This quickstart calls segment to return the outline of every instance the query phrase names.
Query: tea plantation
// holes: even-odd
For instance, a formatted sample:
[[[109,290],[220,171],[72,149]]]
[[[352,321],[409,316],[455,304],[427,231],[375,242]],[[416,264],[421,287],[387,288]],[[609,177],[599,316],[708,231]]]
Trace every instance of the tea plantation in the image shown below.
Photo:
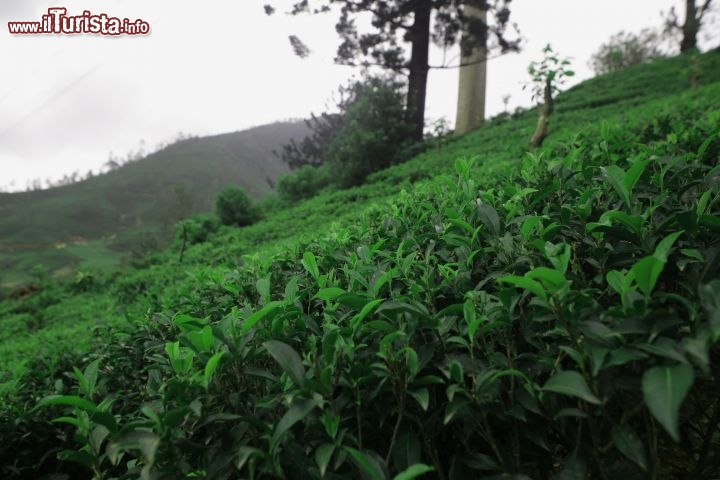
[[[10,479],[444,479],[717,479],[720,465],[720,50],[700,56],[700,86],[691,87],[689,55],[655,62],[589,80],[559,96],[545,147],[531,154],[526,149],[536,121],[535,111],[497,118],[476,133],[438,143],[415,159],[374,174],[363,186],[321,195],[287,208],[277,207],[255,225],[204,233],[180,255],[181,241],[133,269],[111,273],[80,272],[71,283],[37,277],[39,289],[1,301],[0,476]]]

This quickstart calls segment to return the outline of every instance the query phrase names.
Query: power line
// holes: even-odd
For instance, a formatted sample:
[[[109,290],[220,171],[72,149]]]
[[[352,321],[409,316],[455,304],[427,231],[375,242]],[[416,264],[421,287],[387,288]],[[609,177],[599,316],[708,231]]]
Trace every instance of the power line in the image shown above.
[[[7,128],[0,132],[0,140],[9,132],[24,122],[38,113],[71,90],[80,83],[87,77],[101,67],[101,64],[98,64],[93,67],[78,77],[74,79],[67,85],[47,99],[36,108],[31,111]]]

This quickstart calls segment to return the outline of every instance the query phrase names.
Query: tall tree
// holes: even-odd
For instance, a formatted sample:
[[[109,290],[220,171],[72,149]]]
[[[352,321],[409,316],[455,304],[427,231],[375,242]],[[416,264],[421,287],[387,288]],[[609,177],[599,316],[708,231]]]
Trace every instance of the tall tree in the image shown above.
[[[704,17],[708,12],[714,0],[705,0],[700,4],[696,3],[696,0],[685,0],[685,19],[681,26],[674,6],[670,11],[666,21],[668,30],[677,30],[682,32],[682,38],[680,46],[681,53],[697,48],[697,37],[703,22]]]
[[[429,48],[431,41],[445,47],[457,44],[461,32],[470,32],[476,41],[485,44],[490,36],[495,39],[493,46],[503,53],[518,50],[520,40],[505,38],[509,20],[509,0],[317,0],[312,8],[309,0],[301,0],[294,3],[290,14],[331,12],[333,5],[339,6],[339,19],[335,27],[341,39],[335,60],[339,64],[365,66],[376,65],[398,72],[406,73],[408,77],[408,89],[406,99],[406,118],[412,129],[412,139],[420,141],[423,137],[425,106],[428,72],[432,67],[429,63]],[[462,11],[465,5],[493,12],[497,20],[493,26],[483,23],[478,25],[476,19],[471,19]],[[359,32],[356,23],[357,18],[363,14],[370,15],[372,30],[368,32]],[[297,37],[291,36],[291,42],[295,51],[308,54]],[[266,4],[265,11],[269,14],[274,13],[274,8]],[[408,43],[411,56],[406,57]]]
[[[461,57],[459,73],[457,108],[455,127],[455,134],[463,134],[481,126],[484,121],[485,113],[485,101],[487,85],[487,46],[482,35],[477,36],[468,31],[464,31],[461,43]],[[472,21],[479,25],[487,25],[487,10],[470,5],[465,5],[464,12],[469,19],[468,24],[472,25]]]

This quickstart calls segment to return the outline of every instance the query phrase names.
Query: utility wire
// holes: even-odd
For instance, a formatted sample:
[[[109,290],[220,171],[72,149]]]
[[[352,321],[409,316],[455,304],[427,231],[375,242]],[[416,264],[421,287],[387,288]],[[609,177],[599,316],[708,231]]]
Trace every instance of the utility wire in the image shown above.
[[[74,79],[68,84],[60,90],[44,101],[37,107],[28,113],[13,124],[0,132],[0,139],[17,127],[44,109],[55,101],[63,96],[79,84],[86,78],[99,69],[102,64],[97,64],[84,73]]]

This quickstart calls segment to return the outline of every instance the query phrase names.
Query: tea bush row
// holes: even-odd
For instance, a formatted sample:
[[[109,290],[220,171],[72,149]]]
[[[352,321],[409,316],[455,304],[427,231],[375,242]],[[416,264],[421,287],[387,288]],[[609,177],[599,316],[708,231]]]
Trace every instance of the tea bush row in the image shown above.
[[[440,177],[411,192],[402,191],[390,206],[370,208],[357,226],[335,230],[321,240],[292,246],[269,258],[255,257],[236,269],[195,269],[194,288],[182,292],[151,318],[146,330],[116,335],[110,347],[91,356],[83,370],[74,370],[75,387],[64,383],[58,394],[42,399],[41,410],[74,427],[75,444],[59,456],[85,465],[98,478],[414,478],[427,472],[438,478],[485,478],[506,473],[518,478],[549,478],[554,475],[636,478],[673,478],[689,472],[696,478],[709,478],[718,467],[718,340],[720,336],[720,279],[718,273],[720,217],[717,112],[704,98],[719,93],[717,86],[687,99],[692,104],[662,111],[672,131],[603,124],[538,154],[524,156],[520,166],[495,165],[493,182],[477,178],[470,160],[455,161],[455,175]]]

